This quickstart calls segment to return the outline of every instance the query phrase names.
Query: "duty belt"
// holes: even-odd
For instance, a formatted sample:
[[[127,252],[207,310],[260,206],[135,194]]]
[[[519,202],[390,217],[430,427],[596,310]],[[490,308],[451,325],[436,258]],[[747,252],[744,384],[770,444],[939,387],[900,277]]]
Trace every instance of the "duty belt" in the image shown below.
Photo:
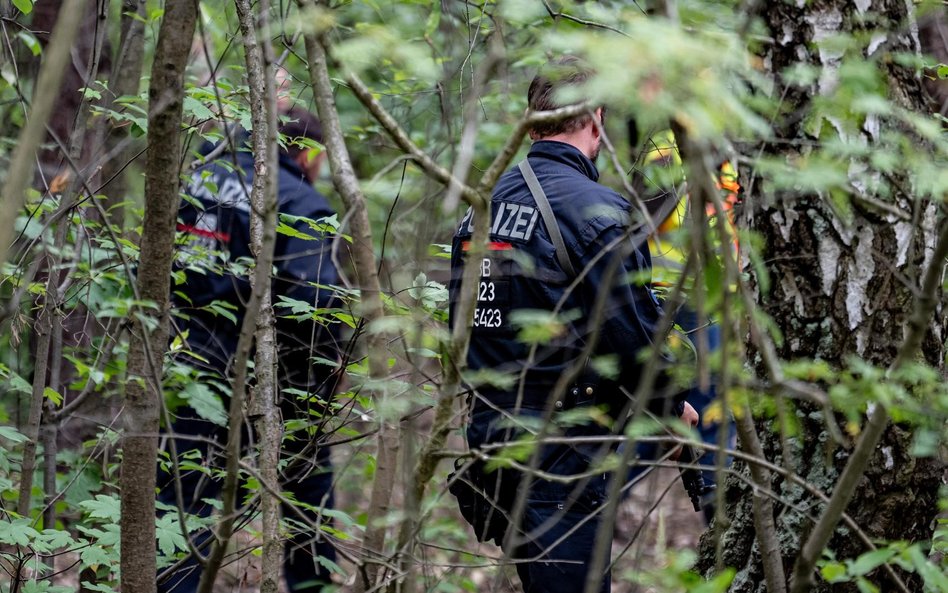
[[[517,408],[519,402],[519,408],[532,409],[546,409],[550,396],[549,390],[541,395],[537,393],[523,393],[518,403],[518,394],[509,392],[492,392],[488,391],[469,395],[469,405],[473,411],[477,411],[495,408],[508,410]],[[583,406],[592,406],[602,403],[607,403],[606,399],[600,399],[601,390],[595,382],[581,381],[572,385],[557,399],[552,404],[555,412],[560,412]]]

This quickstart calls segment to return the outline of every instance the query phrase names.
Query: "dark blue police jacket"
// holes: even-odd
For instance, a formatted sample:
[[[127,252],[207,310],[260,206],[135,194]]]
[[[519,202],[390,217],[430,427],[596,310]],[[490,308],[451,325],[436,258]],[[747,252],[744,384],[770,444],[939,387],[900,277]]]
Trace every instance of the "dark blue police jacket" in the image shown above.
[[[188,332],[187,348],[207,360],[212,369],[225,375],[236,349],[246,303],[250,294],[247,263],[252,256],[250,249],[250,197],[254,171],[252,153],[245,151],[226,153],[194,171],[186,188],[187,197],[182,201],[178,217],[178,230],[182,232],[175,267],[183,276],[184,282],[173,286],[173,299],[178,315],[176,322],[179,330]],[[331,260],[329,241],[302,219],[284,220],[296,233],[278,233],[274,254],[273,303],[280,303],[279,295],[320,307],[330,306],[333,302],[331,290],[313,284],[332,285],[337,284],[337,272]],[[278,210],[281,214],[317,220],[334,214],[326,199],[312,187],[300,168],[285,153],[279,156],[278,187]],[[281,349],[292,343],[307,352],[297,364],[308,365],[314,338],[314,325],[280,318],[277,327]],[[201,309],[216,300],[235,306],[236,323],[221,315]],[[316,342],[326,343],[328,334],[320,327]],[[285,314],[287,310],[277,307],[277,315]]]
[[[527,155],[554,213],[572,264],[581,279],[573,290],[568,289],[575,279],[560,266],[548,231],[519,169],[515,167],[501,177],[492,195],[489,251],[482,259],[468,263],[479,267],[477,302],[467,363],[471,372],[486,369],[501,372],[514,380],[514,386],[485,383],[471,385],[494,405],[510,406],[516,397],[520,375],[526,369],[522,406],[542,409],[561,374],[579,358],[594,330],[592,313],[598,295],[605,290],[604,309],[593,354],[616,356],[620,374],[608,380],[596,377],[600,401],[620,410],[624,402],[619,385],[634,393],[640,370],[640,352],[651,344],[662,311],[648,284],[651,274],[647,244],[629,245],[630,204],[614,191],[597,183],[599,174],[593,162],[571,145],[553,141],[536,141]],[[559,318],[565,322],[563,331],[553,341],[539,347],[533,359],[529,359],[530,346],[517,338],[519,329],[540,311],[551,312],[561,303]],[[452,244],[452,279],[450,283],[450,309],[452,317],[457,304],[461,274],[473,230],[473,212],[469,209],[461,222]]]

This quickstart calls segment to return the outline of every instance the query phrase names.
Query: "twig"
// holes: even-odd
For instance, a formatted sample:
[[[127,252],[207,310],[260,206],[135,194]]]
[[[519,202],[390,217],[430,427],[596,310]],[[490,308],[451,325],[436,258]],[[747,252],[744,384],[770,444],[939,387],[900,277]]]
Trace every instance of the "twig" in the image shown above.
[[[20,515],[25,516],[29,514],[40,425],[43,409],[44,392],[47,385],[51,341],[54,324],[53,316],[58,314],[58,292],[59,254],[65,244],[67,224],[62,224],[57,228],[54,247],[47,259],[48,264],[45,290],[41,298],[42,306],[37,316],[36,325],[37,342],[29,414],[24,434],[27,438],[22,454],[21,471],[17,510]]]

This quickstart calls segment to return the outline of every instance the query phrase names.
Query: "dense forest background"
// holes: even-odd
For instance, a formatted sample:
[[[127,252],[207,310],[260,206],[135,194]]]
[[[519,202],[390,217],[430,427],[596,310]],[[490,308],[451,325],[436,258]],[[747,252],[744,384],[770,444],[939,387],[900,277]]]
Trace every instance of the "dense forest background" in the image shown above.
[[[337,547],[334,579],[342,591],[468,591],[513,589],[515,572],[496,547],[475,544],[444,484],[452,459],[463,454],[465,329],[449,332],[446,303],[450,238],[467,207],[482,213],[496,178],[527,152],[526,124],[555,114],[526,113],[526,87],[540,65],[563,52],[580,55],[597,69],[586,92],[591,105],[608,105],[600,179],[638,205],[649,134],[674,129],[696,222],[681,231],[688,262],[675,297],[722,327],[722,345],[681,378],[718,384],[717,418],[735,418],[738,439],[729,468],[722,439],[715,521],[691,550],[698,529],[670,463],[658,462],[651,488],[613,499],[605,511],[618,528],[616,541],[604,533],[600,562],[613,562],[616,591],[948,591],[948,506],[945,264],[948,260],[948,89],[948,20],[943,2],[887,0],[593,2],[550,0],[352,2],[211,0],[3,0],[0,4],[0,175],[3,180],[0,241],[0,592],[155,591],[155,580],[191,552],[190,536],[212,527],[219,537],[221,567],[215,590],[279,590],[280,541],[290,529],[321,530]],[[274,214],[272,185],[253,186],[260,231],[254,234],[254,314],[242,328],[248,345],[226,399],[174,356],[187,348],[168,298],[179,280],[171,272],[179,195],[205,141],[216,142],[236,123],[267,147],[279,106],[293,103],[319,114],[328,161],[317,184],[339,213],[314,225],[333,235],[344,303],[331,311],[270,297],[267,250],[275,234],[294,232]],[[272,455],[284,433],[272,408],[274,354],[267,336],[275,315],[340,325],[347,340],[343,385],[331,403],[332,414],[312,420],[335,463],[336,507],[322,510],[318,524],[303,524],[278,486]],[[256,450],[232,453],[233,476],[247,494],[217,518],[200,518],[155,507],[155,467],[171,461],[158,445],[170,413],[185,403],[219,425],[258,421]],[[743,190],[733,229],[725,224],[714,172],[724,158],[736,164]],[[547,316],[523,328],[537,342],[555,334],[559,319]],[[626,451],[651,432],[634,421],[621,437]],[[610,457],[602,470],[616,473],[629,460]],[[695,438],[680,427],[665,441]],[[211,306],[224,319],[233,313],[219,302]],[[275,153],[259,150],[261,171]]]

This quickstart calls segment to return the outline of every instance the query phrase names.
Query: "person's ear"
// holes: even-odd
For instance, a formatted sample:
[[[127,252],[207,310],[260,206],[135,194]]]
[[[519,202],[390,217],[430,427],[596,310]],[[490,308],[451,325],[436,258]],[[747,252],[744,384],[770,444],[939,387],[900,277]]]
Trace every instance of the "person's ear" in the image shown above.
[[[322,165],[326,157],[325,150],[311,149],[304,149],[298,153],[294,160],[307,177],[311,184],[318,180]]]
[[[602,108],[601,107],[594,110],[593,116],[598,122],[598,126],[596,121],[589,121],[592,128],[592,133],[594,138],[598,138],[601,134],[600,128],[604,125],[603,118]]]
[[[304,150],[299,151],[293,160],[297,165],[300,169],[306,172],[308,167],[309,161],[308,154],[308,150],[304,149]]]

